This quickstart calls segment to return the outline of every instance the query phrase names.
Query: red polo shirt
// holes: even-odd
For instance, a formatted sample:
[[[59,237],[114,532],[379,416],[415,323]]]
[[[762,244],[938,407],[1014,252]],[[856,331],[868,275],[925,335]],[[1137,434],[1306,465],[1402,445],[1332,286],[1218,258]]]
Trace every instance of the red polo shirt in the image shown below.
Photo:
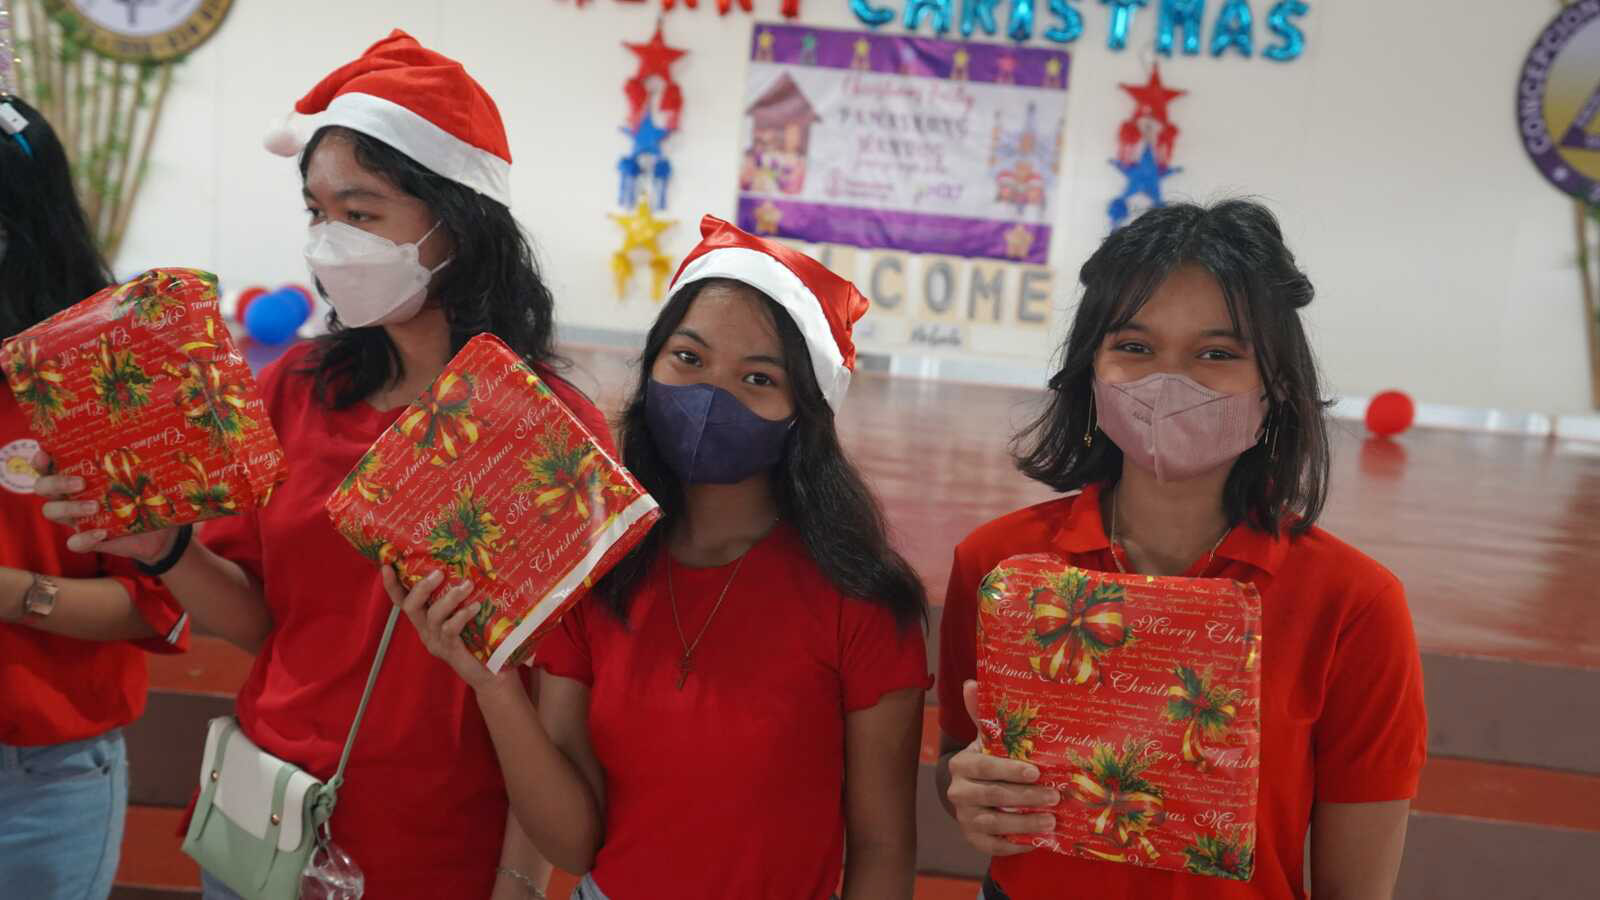
[[[133,722],[145,709],[148,674],[142,651],[173,653],[188,649],[187,617],[158,579],[138,575],[131,561],[108,556],[76,554],[65,549],[73,530],[52,524],[41,516],[42,500],[31,491],[38,474],[29,461],[40,447],[28,430],[27,420],[7,384],[0,379],[0,541],[0,566],[68,578],[113,577],[126,590],[139,614],[156,631],[156,637],[142,641],[86,641],[47,633],[25,625],[0,624],[0,744],[39,746],[85,739]]]
[[[1074,858],[1041,850],[992,861],[990,874],[1011,900],[1062,900],[1069,897],[1189,900],[1305,898],[1304,845],[1314,802],[1361,803],[1412,798],[1425,757],[1426,723],[1419,656],[1401,582],[1381,565],[1319,528],[1299,537],[1272,536],[1240,526],[1222,542],[1209,566],[1203,558],[1185,576],[1226,577],[1255,585],[1262,595],[1262,734],[1255,873],[1250,883]],[[1025,508],[981,526],[957,547],[942,620],[939,689],[941,727],[946,734],[966,744],[977,735],[963,705],[962,683],[976,677],[976,592],[980,579],[1004,558],[1021,553],[1053,552],[1086,569],[1116,571],[1100,516],[1100,485],[1076,494]]]

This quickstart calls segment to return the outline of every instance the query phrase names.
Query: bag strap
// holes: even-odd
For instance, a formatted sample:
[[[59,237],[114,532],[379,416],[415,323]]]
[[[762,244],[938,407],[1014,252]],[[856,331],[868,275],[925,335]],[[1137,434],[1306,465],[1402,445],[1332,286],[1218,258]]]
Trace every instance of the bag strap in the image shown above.
[[[401,609],[399,605],[394,605],[388,618],[356,712],[352,723],[335,773],[326,783],[316,802],[317,826],[324,826],[331,816],[344,775],[362,720],[388,649]]]

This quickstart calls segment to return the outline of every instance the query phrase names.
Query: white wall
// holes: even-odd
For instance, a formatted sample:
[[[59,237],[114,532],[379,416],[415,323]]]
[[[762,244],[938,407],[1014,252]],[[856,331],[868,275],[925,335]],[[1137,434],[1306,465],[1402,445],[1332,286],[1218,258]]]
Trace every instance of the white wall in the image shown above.
[[[1164,79],[1191,92],[1171,107],[1181,131],[1170,188],[1177,196],[1204,200],[1237,193],[1257,194],[1275,208],[1319,292],[1309,314],[1321,358],[1336,392],[1357,395],[1397,386],[1430,403],[1571,413],[1590,405],[1569,203],[1537,175],[1519,145],[1511,112],[1516,70],[1533,37],[1554,12],[1554,4],[1428,2],[1424,0],[1322,0],[1306,16],[1307,52],[1296,62],[1178,57],[1163,64]],[[579,9],[572,0],[239,0],[219,35],[181,70],[119,270],[162,264],[196,265],[217,271],[230,287],[305,279],[299,256],[304,226],[293,164],[259,149],[264,128],[320,77],[396,25],[463,61],[497,98],[511,133],[515,211],[535,237],[557,294],[563,324],[641,330],[657,308],[642,292],[616,302],[608,262],[618,234],[604,214],[614,208],[624,106],[621,86],[635,58],[618,43],[649,38],[659,6],[596,0]],[[732,213],[741,99],[752,17],[739,11],[719,18],[712,0],[679,9],[665,16],[668,42],[691,50],[675,69],[687,100],[682,131],[666,143],[675,168],[671,215],[682,221],[663,246],[676,257],[693,245],[700,212]],[[1142,81],[1153,35],[1155,3],[1136,15],[1127,52],[1105,48],[1107,9],[1082,1],[1086,33],[1074,43],[1062,209],[1053,254],[1062,324],[1078,266],[1105,232],[1104,204],[1122,185],[1110,165],[1116,125],[1130,109],[1117,81]],[[845,0],[803,0],[803,23],[855,28]],[[759,18],[777,20],[777,0],[756,0]],[[1258,50],[1267,4],[1257,0]],[[1039,337],[1040,373],[1051,345]]]

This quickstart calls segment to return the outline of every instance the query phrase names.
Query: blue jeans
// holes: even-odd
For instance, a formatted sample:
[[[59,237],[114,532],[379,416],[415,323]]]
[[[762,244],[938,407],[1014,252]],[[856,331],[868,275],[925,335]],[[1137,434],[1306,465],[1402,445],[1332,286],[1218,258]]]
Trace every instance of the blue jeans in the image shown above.
[[[128,793],[126,752],[121,728],[91,739],[41,747],[16,746],[0,743],[0,881],[6,895],[37,900],[104,900],[111,891],[120,855]]]
[[[202,900],[243,900],[240,896],[220,880],[213,876],[208,872],[202,869],[201,873],[202,883]]]

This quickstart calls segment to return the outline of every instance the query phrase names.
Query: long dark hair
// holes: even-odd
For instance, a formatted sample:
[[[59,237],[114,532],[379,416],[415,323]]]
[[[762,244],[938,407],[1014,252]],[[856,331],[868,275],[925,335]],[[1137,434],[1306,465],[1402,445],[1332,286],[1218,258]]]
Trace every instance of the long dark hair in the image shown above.
[[[31,156],[17,140],[0,132],[0,226],[7,236],[7,248],[0,262],[0,338],[10,337],[106,287],[112,280],[74,189],[68,157],[51,125],[32,107],[15,96],[3,98],[29,123],[20,134],[31,150]]]
[[[432,298],[443,305],[449,323],[452,355],[475,335],[490,331],[531,364],[556,367],[566,364],[553,350],[553,295],[541,277],[528,239],[506,206],[429,170],[386,143],[365,134],[337,126],[318,129],[299,158],[302,178],[317,147],[332,134],[351,141],[357,163],[425,203],[454,242],[454,257],[433,286]],[[352,406],[403,375],[403,366],[393,343],[382,326],[346,328],[332,310],[328,315],[329,334],[320,337],[307,369],[314,377],[318,401],[337,409]]]
[[[781,460],[771,475],[781,517],[795,528],[827,580],[842,594],[886,607],[904,627],[926,619],[926,591],[909,563],[892,547],[882,509],[838,442],[833,413],[817,383],[803,336],[787,312],[769,298],[763,298],[782,342],[786,374],[794,395],[796,420]],[[624,463],[659,503],[664,516],[645,539],[596,585],[595,593],[612,613],[625,620],[635,586],[644,578],[675,523],[684,515],[684,487],[657,451],[649,433],[645,410],[645,394],[654,362],[701,290],[712,284],[733,282],[706,279],[686,286],[664,306],[650,330],[639,362],[640,380],[620,419],[619,429]]]
[[[1016,436],[1011,447],[1021,472],[1059,491],[1075,490],[1091,483],[1114,483],[1120,476],[1124,456],[1114,443],[1096,431],[1089,447],[1083,440],[1091,425],[1092,364],[1104,337],[1129,322],[1168,276],[1184,265],[1199,265],[1221,286],[1234,327],[1249,340],[1262,375],[1270,404],[1264,439],[1237,459],[1227,479],[1223,500],[1228,520],[1274,534],[1287,525],[1294,534],[1308,531],[1324,510],[1329,470],[1329,442],[1318,370],[1298,312],[1313,300],[1314,288],[1285,244],[1278,222],[1269,210],[1254,201],[1231,200],[1208,207],[1184,203],[1151,210],[1108,237],[1079,271],[1084,293],[1060,355],[1061,365],[1049,382],[1050,397],[1045,411]]]

